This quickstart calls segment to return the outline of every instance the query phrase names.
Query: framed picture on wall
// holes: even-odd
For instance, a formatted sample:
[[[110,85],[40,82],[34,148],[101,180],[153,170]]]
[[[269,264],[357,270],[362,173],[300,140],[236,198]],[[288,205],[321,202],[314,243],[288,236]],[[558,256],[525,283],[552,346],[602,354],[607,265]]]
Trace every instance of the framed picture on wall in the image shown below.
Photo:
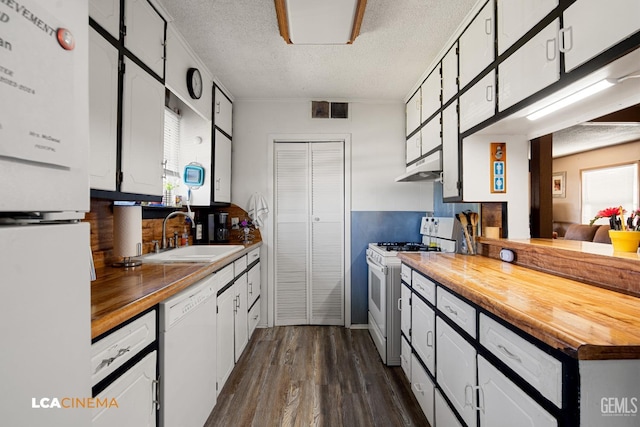
[[[552,175],[552,196],[558,198],[566,198],[566,172],[554,172]]]

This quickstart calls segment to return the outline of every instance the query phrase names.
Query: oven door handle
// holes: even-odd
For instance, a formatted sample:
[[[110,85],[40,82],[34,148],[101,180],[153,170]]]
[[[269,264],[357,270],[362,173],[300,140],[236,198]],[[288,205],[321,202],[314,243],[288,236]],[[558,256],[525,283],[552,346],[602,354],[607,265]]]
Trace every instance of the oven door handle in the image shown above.
[[[370,268],[381,273],[382,274],[386,276],[387,274],[387,268],[386,266],[382,266],[376,263],[368,257],[367,258],[367,263],[369,267]]]

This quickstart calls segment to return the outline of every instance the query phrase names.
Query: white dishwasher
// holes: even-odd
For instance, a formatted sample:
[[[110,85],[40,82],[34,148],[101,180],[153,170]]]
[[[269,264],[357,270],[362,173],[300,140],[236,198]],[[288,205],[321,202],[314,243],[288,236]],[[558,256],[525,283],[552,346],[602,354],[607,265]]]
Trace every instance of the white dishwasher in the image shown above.
[[[202,427],[216,403],[216,299],[217,287],[214,273],[207,278],[166,300],[160,304],[160,425],[167,427]]]

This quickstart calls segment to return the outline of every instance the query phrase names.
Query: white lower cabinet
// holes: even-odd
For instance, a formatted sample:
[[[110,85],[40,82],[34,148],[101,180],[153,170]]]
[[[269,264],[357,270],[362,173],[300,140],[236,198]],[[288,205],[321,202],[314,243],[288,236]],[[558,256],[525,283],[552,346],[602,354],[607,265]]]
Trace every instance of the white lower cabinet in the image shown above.
[[[411,347],[408,341],[407,341],[404,336],[401,339],[401,348],[400,363],[404,373],[405,373],[406,377],[409,382],[411,381],[411,362],[412,358]]]
[[[92,427],[128,426],[135,427],[148,427],[156,425],[156,408],[157,384],[156,379],[157,361],[157,351],[153,351],[127,371],[96,396],[97,401],[106,401],[106,405],[94,408],[92,414]],[[117,402],[117,406],[108,406],[112,401]]]
[[[411,311],[412,307],[411,304],[411,290],[406,284],[402,283],[401,286],[401,297],[399,303],[398,301],[401,312],[401,331],[410,341],[411,337],[411,329],[412,315]]]
[[[247,314],[248,310],[247,301],[247,273],[243,273],[236,281],[234,285],[235,298],[234,309],[234,330],[235,360],[236,364],[239,359],[248,342],[248,321]]]
[[[249,311],[247,315],[248,323],[248,338],[250,339],[258,324],[260,320],[260,304],[258,300]]]
[[[438,384],[451,402],[454,408],[462,418],[468,427],[475,427],[477,423],[476,408],[476,356],[476,349],[438,316],[436,322],[436,355],[437,371],[436,376]]]
[[[415,355],[411,355],[411,388],[421,408],[430,424],[433,425],[434,421],[434,394],[435,388],[433,383],[418,360]]]
[[[502,427],[520,426],[525,427],[546,427],[557,426],[557,420],[546,411],[497,369],[482,357],[478,355],[478,381],[480,389],[480,422],[481,426]]]
[[[463,427],[463,426],[456,417],[453,411],[442,396],[439,390],[436,390],[435,397],[435,427]]]
[[[431,374],[435,374],[435,312],[424,302],[416,296],[412,299],[412,308],[411,321],[412,325],[420,325],[412,331],[412,336],[411,340],[413,347],[422,360]]]
[[[233,369],[235,362],[234,353],[234,314],[236,302],[236,297],[232,286],[217,297],[217,369],[216,373],[217,381],[217,393],[219,394]]]

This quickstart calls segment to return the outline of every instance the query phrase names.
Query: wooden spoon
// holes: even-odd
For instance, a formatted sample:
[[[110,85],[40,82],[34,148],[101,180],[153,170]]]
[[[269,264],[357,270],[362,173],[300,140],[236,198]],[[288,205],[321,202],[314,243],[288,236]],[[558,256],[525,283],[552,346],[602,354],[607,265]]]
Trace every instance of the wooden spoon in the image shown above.
[[[473,249],[471,245],[471,242],[468,230],[469,221],[468,223],[467,218],[464,214],[460,215],[456,214],[457,219],[459,220],[462,226],[463,231],[467,245],[468,251],[470,254],[474,254]]]

